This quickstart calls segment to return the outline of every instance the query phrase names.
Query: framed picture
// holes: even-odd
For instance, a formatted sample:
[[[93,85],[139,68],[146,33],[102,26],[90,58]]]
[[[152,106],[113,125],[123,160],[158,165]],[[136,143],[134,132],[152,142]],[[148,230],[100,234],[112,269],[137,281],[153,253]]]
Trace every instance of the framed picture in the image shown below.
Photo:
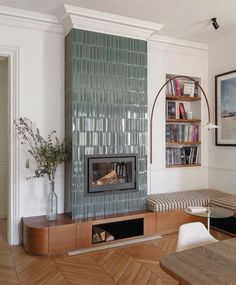
[[[223,146],[236,146],[236,70],[221,74],[215,76],[215,89],[216,111],[216,123],[219,127],[219,129],[216,129],[216,145]]]
[[[184,92],[183,90],[184,95],[191,96],[189,97],[194,97],[195,85],[195,83],[193,82],[184,82]]]

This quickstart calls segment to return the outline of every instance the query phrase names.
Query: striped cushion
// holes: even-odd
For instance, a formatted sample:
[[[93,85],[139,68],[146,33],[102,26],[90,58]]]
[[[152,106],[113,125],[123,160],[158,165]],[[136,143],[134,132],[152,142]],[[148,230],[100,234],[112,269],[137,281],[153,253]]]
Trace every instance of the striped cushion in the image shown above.
[[[152,211],[166,211],[184,209],[190,206],[204,206],[208,205],[208,201],[213,199],[214,198],[218,198],[227,195],[226,193],[220,191],[207,189],[206,189],[201,190],[185,191],[177,192],[165,193],[149,195],[146,201],[147,203],[147,208]]]
[[[225,194],[224,196],[216,198],[214,198],[210,200],[210,204],[213,205],[223,207],[232,210],[236,212],[236,195],[229,194]]]

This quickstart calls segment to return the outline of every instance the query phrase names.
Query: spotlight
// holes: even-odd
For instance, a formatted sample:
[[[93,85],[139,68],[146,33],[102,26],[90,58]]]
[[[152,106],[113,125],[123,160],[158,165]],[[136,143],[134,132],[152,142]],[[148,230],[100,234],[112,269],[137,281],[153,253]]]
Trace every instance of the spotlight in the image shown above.
[[[217,30],[219,28],[219,24],[217,22],[216,17],[215,17],[211,19],[213,27]]]

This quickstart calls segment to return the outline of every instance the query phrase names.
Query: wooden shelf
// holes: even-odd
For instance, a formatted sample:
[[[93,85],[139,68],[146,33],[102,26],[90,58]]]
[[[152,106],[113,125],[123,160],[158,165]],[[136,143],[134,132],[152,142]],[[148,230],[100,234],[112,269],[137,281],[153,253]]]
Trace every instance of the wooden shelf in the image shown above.
[[[178,123],[199,123],[202,121],[199,119],[166,119],[166,122],[169,123],[175,122]]]
[[[197,97],[183,96],[166,96],[166,100],[179,101],[192,102],[196,101],[200,101],[201,99],[201,97]]]
[[[198,141],[199,142],[185,142],[177,141],[175,142],[166,142],[166,146],[179,145],[199,145],[202,143]]]
[[[200,132],[201,116],[201,98],[198,86],[195,85],[194,81],[200,82],[200,78],[193,78],[193,82],[190,77],[180,79],[182,76],[166,74],[167,85],[166,92],[166,129],[165,133],[166,137],[166,142],[165,146],[166,150],[166,168],[182,168],[197,167],[201,166],[200,162],[201,158],[201,136]],[[195,164],[183,164],[191,162]],[[175,79],[172,82],[171,79]],[[181,118],[187,118],[185,119],[179,119]],[[182,94],[186,95],[181,96]]]
[[[200,164],[189,164],[183,165],[179,164],[181,165],[166,165],[166,168],[181,168],[194,167],[198,167],[202,165]]]

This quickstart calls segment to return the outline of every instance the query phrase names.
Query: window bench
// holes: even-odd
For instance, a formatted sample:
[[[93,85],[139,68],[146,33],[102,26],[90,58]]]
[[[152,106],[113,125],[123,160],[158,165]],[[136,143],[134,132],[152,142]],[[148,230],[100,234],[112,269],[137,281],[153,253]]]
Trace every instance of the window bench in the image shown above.
[[[147,208],[152,211],[156,212],[157,218],[157,234],[165,234],[169,233],[176,232],[181,224],[190,222],[199,221],[206,223],[206,219],[204,218],[193,216],[185,213],[184,209],[190,206],[207,206],[209,202],[215,199],[231,195],[220,191],[208,189],[202,189],[198,190],[176,192],[155,194],[149,195],[147,199]]]

